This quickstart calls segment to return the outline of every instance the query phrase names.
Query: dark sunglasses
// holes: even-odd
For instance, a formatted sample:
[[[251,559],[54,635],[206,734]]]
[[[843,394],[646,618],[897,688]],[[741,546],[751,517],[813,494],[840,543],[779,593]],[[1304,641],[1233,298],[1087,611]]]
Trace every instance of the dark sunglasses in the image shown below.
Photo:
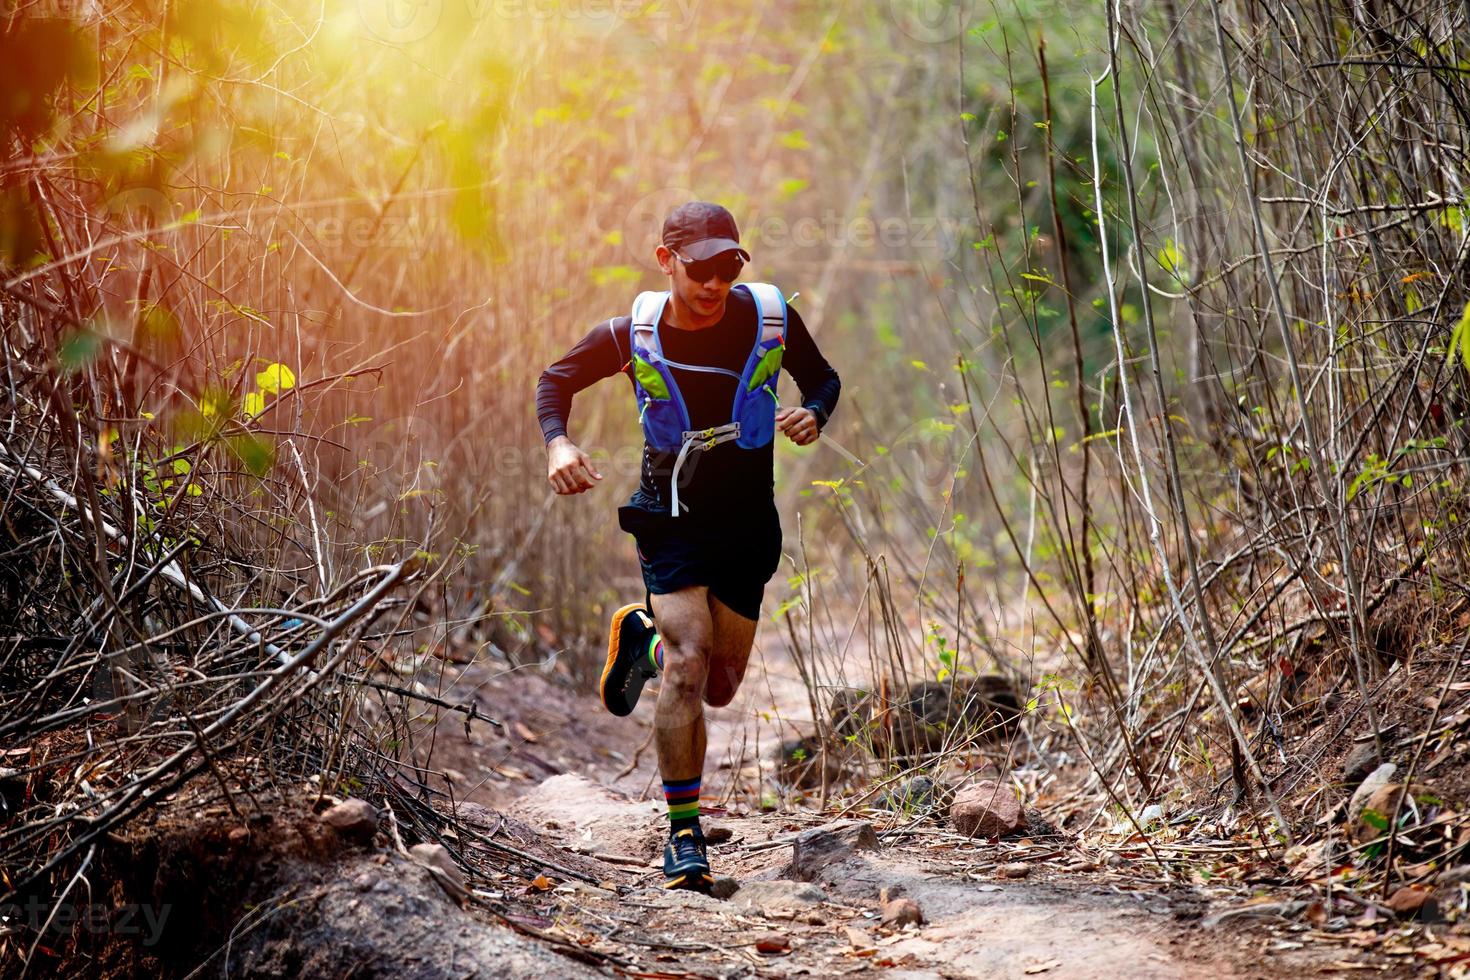
[[[670,249],[671,253],[683,263],[690,280],[699,283],[704,283],[714,276],[727,283],[733,283],[739,276],[743,268],[744,262],[739,253],[732,251],[723,252],[706,260],[691,260]]]

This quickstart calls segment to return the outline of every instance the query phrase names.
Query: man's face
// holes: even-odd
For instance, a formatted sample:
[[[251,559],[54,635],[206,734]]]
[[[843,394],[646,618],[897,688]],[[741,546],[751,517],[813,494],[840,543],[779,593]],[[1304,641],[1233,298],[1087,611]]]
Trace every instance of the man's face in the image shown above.
[[[697,316],[714,316],[722,311],[732,284],[711,273],[705,282],[697,282],[689,275],[689,265],[679,259],[672,250],[663,245],[659,245],[656,252],[657,259],[664,272],[670,276],[673,290]]]

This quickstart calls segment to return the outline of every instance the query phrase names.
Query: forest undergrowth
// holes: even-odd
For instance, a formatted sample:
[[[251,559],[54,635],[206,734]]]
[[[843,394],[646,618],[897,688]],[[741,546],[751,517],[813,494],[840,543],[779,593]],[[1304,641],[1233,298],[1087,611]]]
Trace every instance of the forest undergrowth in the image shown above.
[[[1466,910],[1470,794],[1466,472],[1470,456],[1469,8],[1460,3],[975,4],[846,6],[753,0],[692,23],[666,8],[576,16],[439,4],[433,24],[406,24],[327,4],[138,0],[60,6],[11,0],[0,22],[0,321],[4,329],[0,466],[0,902],[66,902],[128,826],[182,799],[224,806],[242,821],[307,785],[316,804],[356,795],[388,809],[406,842],[443,842],[465,868],[464,838],[421,751],[441,717],[499,726],[494,707],[444,696],[467,663],[537,670],[573,686],[595,677],[604,616],[639,579],[611,516],[621,486],[575,505],[551,494],[529,394],[541,366],[654,280],[646,255],[661,211],[692,195],[723,201],[742,218],[759,278],[783,283],[845,381],[826,447],[777,448],[777,483],[787,540],[762,627],[797,669],[808,701],[793,742],[756,773],[750,799],[834,813],[875,806],[920,776],[941,787],[994,768],[1062,834],[1092,835],[1175,881],[1227,878],[1308,889],[1298,915],[1365,929],[1428,912],[1454,924]],[[572,426],[616,478],[637,479],[636,427],[620,389],[581,395]],[[21,926],[0,935],[8,963],[35,961],[47,930]],[[535,878],[542,856],[499,849],[500,870]]]

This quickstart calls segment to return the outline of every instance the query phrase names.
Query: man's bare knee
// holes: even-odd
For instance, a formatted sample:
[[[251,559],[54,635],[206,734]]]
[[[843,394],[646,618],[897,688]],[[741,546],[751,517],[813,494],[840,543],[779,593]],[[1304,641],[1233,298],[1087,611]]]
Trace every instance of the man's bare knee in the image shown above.
[[[696,705],[706,687],[709,659],[709,644],[695,640],[672,643],[665,640],[662,685],[677,702],[688,705]]]

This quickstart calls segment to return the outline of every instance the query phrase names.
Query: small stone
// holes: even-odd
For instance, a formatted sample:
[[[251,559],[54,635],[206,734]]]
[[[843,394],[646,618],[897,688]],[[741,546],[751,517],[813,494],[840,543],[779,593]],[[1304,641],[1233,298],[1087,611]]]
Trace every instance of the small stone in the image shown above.
[[[948,794],[944,786],[928,776],[921,775],[910,778],[895,790],[882,798],[881,805],[885,808],[903,812],[927,813],[939,807]]]
[[[881,921],[884,926],[893,929],[901,928],[908,925],[918,925],[923,923],[923,916],[919,904],[910,898],[896,898],[889,901],[882,906]]]
[[[378,877],[370,872],[364,871],[357,875],[352,881],[352,885],[355,890],[359,892],[369,892],[378,881]]]
[[[740,884],[735,878],[728,876],[716,876],[711,886],[709,894],[718,899],[727,900],[734,896],[741,888]]]
[[[1342,761],[1340,771],[1341,782],[1347,787],[1356,789],[1382,762],[1376,743],[1370,740],[1356,745]]]
[[[806,831],[799,836],[793,846],[792,874],[798,881],[814,881],[824,869],[845,860],[860,850],[876,850],[879,845],[875,831],[870,823],[863,821],[843,821]]]
[[[820,913],[812,912],[806,915],[802,921],[809,925],[820,926],[827,924],[825,919]]]
[[[771,932],[756,936],[755,945],[758,952],[770,954],[787,952],[790,948],[790,939],[782,933]]]
[[[250,832],[248,828],[244,827],[233,827],[228,833],[228,840],[231,845],[239,846],[245,843],[250,838]]]
[[[377,810],[365,800],[350,798],[342,802],[334,805],[321,814],[320,819],[344,838],[364,843],[370,843],[377,830],[379,816]]]
[[[728,826],[720,825],[712,825],[704,831],[705,841],[707,845],[715,845],[725,843],[732,839],[733,835],[733,831]]]
[[[1023,862],[1011,862],[1000,865],[996,873],[1001,877],[1011,879],[1018,879],[1028,877],[1032,869],[1030,864]]]
[[[956,830],[965,836],[998,837],[1016,833],[1025,829],[1027,825],[1022,806],[1014,791],[1008,786],[992,781],[981,781],[963,790],[950,807],[949,818]]]

